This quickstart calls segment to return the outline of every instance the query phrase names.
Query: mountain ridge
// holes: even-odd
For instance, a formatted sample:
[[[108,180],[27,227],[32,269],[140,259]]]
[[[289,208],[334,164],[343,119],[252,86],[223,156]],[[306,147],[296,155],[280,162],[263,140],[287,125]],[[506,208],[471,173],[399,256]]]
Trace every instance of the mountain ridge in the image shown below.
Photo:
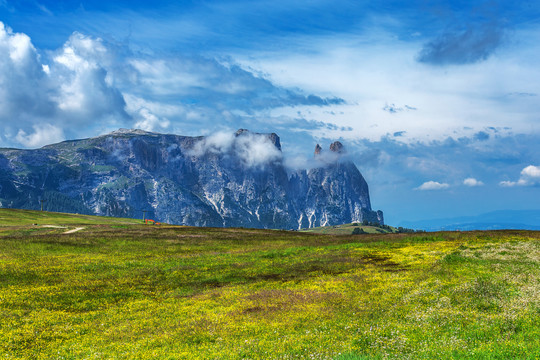
[[[315,155],[318,166],[307,170],[288,171],[284,166],[280,138],[276,133],[263,134],[241,129],[234,133],[218,133],[207,136],[194,137],[148,132],[137,129],[120,129],[111,133],[92,138],[66,141],[31,150],[11,149],[0,149],[0,207],[39,209],[41,199],[46,210],[97,215],[128,217],[140,217],[143,210],[156,220],[177,224],[201,226],[236,226],[266,228],[297,229],[367,220],[384,223],[383,213],[371,210],[368,185],[354,164],[342,157],[343,145],[337,141],[330,145],[330,156]]]

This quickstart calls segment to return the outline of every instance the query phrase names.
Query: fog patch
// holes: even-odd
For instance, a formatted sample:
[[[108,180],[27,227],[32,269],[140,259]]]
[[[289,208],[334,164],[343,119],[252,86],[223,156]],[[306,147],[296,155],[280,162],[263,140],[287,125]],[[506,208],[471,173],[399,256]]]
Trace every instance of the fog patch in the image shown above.
[[[332,143],[328,149],[324,149],[317,143],[313,156],[309,157],[304,155],[286,156],[284,160],[285,167],[290,171],[307,170],[324,167],[333,164],[345,162],[352,162],[365,154],[358,155],[349,153],[339,141]],[[370,157],[373,154],[369,154]]]
[[[260,167],[282,161],[283,157],[281,152],[272,141],[268,135],[248,132],[244,132],[237,134],[226,132],[218,132],[202,139],[196,143],[188,153],[189,156],[202,157],[210,155],[216,155],[239,160],[244,167]]]

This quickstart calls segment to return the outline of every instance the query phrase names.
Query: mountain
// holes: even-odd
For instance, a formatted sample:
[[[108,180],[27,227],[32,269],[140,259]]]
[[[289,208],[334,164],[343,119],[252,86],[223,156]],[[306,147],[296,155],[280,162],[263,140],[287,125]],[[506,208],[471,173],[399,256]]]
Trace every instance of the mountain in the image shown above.
[[[540,230],[540,210],[500,210],[473,216],[466,216],[450,218],[425,220],[403,222],[399,225],[406,227],[417,229],[421,229],[429,231],[450,230],[488,230],[511,229],[517,229]]]
[[[312,169],[290,171],[284,166],[279,135],[273,134],[258,134],[242,129],[233,134],[220,133],[205,137],[191,137],[121,129],[106,135],[87,139],[67,141],[32,150],[0,149],[0,207],[38,209],[43,205],[45,210],[110,216],[140,218],[143,210],[148,211],[148,218],[169,223],[199,226],[272,228],[293,229],[366,221],[383,223],[383,213],[371,210],[368,185],[354,164],[347,160],[341,142],[332,143],[330,152],[324,152],[318,144]]]

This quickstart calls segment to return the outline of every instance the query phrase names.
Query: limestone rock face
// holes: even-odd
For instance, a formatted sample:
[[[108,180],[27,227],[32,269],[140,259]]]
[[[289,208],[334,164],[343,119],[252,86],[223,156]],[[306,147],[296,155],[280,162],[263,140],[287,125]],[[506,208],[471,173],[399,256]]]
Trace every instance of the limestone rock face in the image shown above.
[[[353,163],[334,158],[321,162],[317,168],[289,172],[283,164],[280,139],[277,134],[258,134],[242,129],[234,134],[204,137],[188,137],[121,129],[112,133],[94,138],[62,142],[34,150],[0,149],[0,207],[40,209],[40,199],[46,200],[44,209],[53,211],[140,218],[143,210],[148,210],[147,217],[158,221],[185,225],[227,227],[236,226],[262,228],[293,229],[363,221],[368,220],[383,223],[382,213],[371,210],[367,183]],[[343,145],[337,141],[330,147],[334,153],[343,153]]]
[[[330,145],[330,151],[334,152],[339,154],[344,153],[344,148],[341,142],[337,141]]]

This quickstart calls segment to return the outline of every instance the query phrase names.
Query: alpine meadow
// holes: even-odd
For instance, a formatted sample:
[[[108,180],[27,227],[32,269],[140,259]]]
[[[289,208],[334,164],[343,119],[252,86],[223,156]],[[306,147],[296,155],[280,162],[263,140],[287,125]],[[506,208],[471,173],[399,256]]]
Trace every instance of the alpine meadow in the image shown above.
[[[440,232],[435,233],[339,235],[238,228],[202,228],[165,225],[143,225],[137,220],[2,209],[0,215],[1,292],[0,297],[0,352],[5,359],[422,359],[537,359],[540,352],[540,232],[526,231]]]

